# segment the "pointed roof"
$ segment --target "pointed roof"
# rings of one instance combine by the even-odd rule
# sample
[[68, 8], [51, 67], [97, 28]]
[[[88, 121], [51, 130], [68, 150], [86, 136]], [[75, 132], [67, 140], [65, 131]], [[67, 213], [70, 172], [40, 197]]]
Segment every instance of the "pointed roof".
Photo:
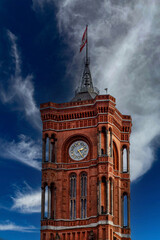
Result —
[[89, 60], [87, 57], [86, 60], [85, 65], [82, 78], [80, 87], [76, 90], [75, 95], [75, 97], [71, 100], [74, 101], [81, 101], [85, 100], [94, 99], [99, 93], [98, 89], [93, 86], [93, 84], [91, 74], [89, 67]]

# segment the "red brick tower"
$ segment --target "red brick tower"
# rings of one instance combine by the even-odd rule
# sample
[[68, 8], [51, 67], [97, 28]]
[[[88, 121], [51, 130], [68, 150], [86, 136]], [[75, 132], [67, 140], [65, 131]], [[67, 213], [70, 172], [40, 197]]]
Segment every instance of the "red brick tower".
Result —
[[93, 87], [92, 80], [89, 68], [89, 62], [87, 58], [80, 88], [78, 89], [74, 98], [70, 102], [58, 104], [50, 102], [41, 104], [40, 108], [43, 125], [43, 147], [42, 170], [42, 198], [41, 221], [41, 240], [51, 240], [55, 239], [70, 240], [115, 240], [119, 239], [124, 240], [130, 240], [130, 183], [129, 160], [129, 139], [131, 131], [131, 117], [127, 115], [123, 115], [117, 110], [115, 98], [110, 95], [99, 95], [98, 91]]

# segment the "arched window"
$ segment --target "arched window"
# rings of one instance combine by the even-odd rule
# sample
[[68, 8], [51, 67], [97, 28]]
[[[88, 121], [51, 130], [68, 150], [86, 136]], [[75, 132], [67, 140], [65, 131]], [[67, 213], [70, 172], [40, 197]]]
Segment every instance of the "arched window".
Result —
[[123, 208], [124, 214], [123, 215], [124, 217], [123, 222], [123, 226], [126, 227], [128, 226], [128, 218], [127, 220], [128, 216], [127, 218], [128, 207], [127, 204], [128, 206], [127, 201], [127, 195], [124, 195], [123, 204]]
[[53, 235], [53, 233], [51, 233], [50, 236], [50, 240], [54, 240]]
[[128, 151], [126, 146], [123, 146], [122, 149], [122, 171], [124, 172], [128, 172], [128, 160], [129, 162], [128, 157]]
[[110, 196], [110, 198], [109, 201], [110, 199], [109, 204], [109, 212], [112, 216], [113, 214], [113, 181], [110, 177], [109, 182], [109, 189], [110, 195], [109, 193]]
[[72, 219], [76, 219], [76, 174], [72, 174], [70, 177], [70, 218]]
[[51, 194], [51, 204], [50, 202], [51, 206], [51, 213], [50, 216], [51, 214], [51, 219], [55, 219], [56, 209], [56, 189], [54, 183], [52, 183], [50, 188]]
[[50, 140], [50, 154], [49, 152], [50, 158], [50, 162], [55, 162], [55, 150], [56, 152], [55, 148], [56, 148], [55, 144], [56, 146], [55, 141], [55, 137], [53, 133]]
[[125, 227], [130, 227], [130, 199], [127, 193], [124, 193], [122, 196], [122, 226]]
[[119, 165], [118, 156], [118, 152], [115, 142], [113, 142], [113, 164], [114, 170], [119, 170]]
[[45, 189], [45, 196], [44, 209], [44, 218], [48, 218], [48, 187], [46, 184]]
[[82, 173], [81, 176], [81, 217], [82, 219], [87, 217], [87, 175], [86, 173]]
[[108, 139], [109, 143], [109, 156], [112, 157], [113, 151], [113, 146], [112, 133], [112, 128], [109, 128], [109, 141]]
[[56, 160], [56, 139], [54, 134], [53, 133], [51, 137], [48, 136], [48, 134], [46, 134], [44, 139], [43, 140], [43, 154], [42, 152], [43, 157], [42, 161], [45, 162], [55, 162]]
[[105, 155], [106, 153], [106, 128], [104, 127], [102, 127], [101, 138], [101, 155]]
[[45, 155], [45, 161], [47, 161], [48, 163], [49, 159], [49, 138], [47, 133], [46, 138], [46, 147], [45, 152], [46, 150]]
[[103, 176], [102, 178], [101, 185], [101, 213], [104, 214], [106, 213], [107, 209], [107, 191], [106, 193], [107, 189], [106, 182], [106, 177]]

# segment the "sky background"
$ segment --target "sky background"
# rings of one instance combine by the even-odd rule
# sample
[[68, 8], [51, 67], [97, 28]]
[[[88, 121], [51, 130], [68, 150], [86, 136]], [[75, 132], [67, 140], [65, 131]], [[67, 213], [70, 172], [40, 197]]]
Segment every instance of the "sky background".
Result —
[[89, 25], [89, 41], [90, 67], [94, 85], [100, 89], [101, 94], [105, 93], [104, 88], [108, 87], [108, 93], [114, 96], [117, 101], [117, 108], [124, 114], [131, 114], [133, 122], [131, 141], [131, 228], [133, 240], [159, 240], [160, 192], [159, 188], [160, 176], [159, 172], [160, 166], [160, 143], [160, 126], [159, 122], [160, 116], [160, 36], [160, 0], [104, 0], [100, 1], [94, 0], [0, 0], [0, 7], [0, 127], [0, 173], [1, 178], [0, 185], [0, 240], [25, 240], [40, 239], [40, 211], [41, 161], [41, 123], [39, 111], [39, 104], [50, 101], [57, 102], [68, 102], [74, 95], [74, 91], [81, 79], [84, 62], [84, 50], [80, 55], [79, 48], [86, 23]]

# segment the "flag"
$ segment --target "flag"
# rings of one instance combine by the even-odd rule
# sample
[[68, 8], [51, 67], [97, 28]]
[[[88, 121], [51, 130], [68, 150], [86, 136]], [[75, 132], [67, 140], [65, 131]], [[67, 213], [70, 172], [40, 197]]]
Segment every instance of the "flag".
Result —
[[87, 42], [87, 25], [86, 28], [83, 34], [82, 38], [82, 42], [80, 46], [80, 53], [82, 51], [84, 47]]

